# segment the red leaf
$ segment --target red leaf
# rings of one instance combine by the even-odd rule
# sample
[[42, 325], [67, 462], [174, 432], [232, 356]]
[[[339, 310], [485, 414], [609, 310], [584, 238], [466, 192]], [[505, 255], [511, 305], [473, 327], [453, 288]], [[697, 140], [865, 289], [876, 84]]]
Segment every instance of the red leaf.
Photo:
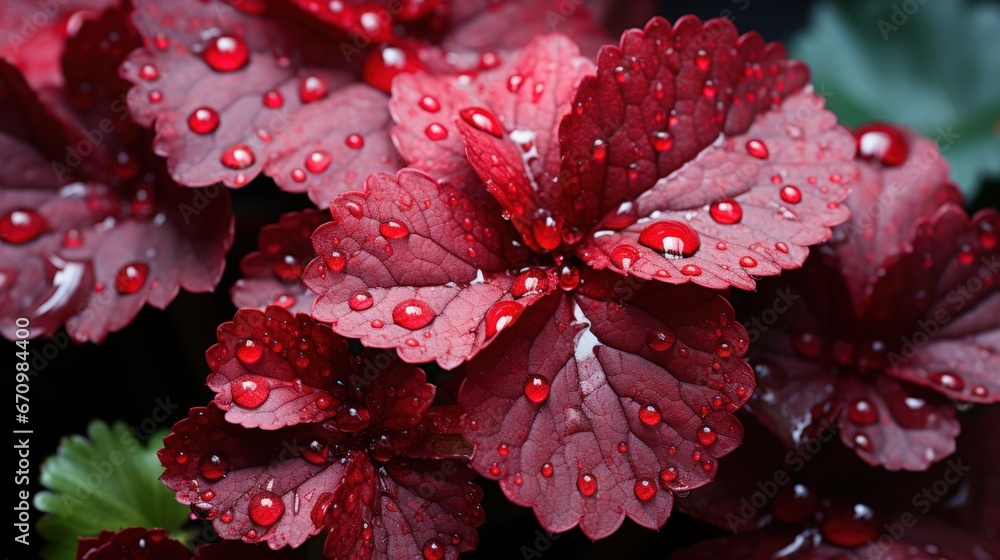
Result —
[[25, 0], [9, 0], [0, 4], [0, 28], [9, 32], [0, 46], [0, 57], [21, 71], [32, 88], [38, 90], [47, 87], [60, 87], [65, 83], [60, 64], [68, 37], [74, 35], [84, 21], [97, 17], [102, 10], [118, 3], [113, 0], [69, 0], [48, 4]]
[[[560, 129], [563, 157], [561, 204], [551, 210], [569, 225], [588, 230], [598, 224], [599, 231], [586, 238], [577, 253], [593, 267], [674, 283], [691, 281], [708, 287], [754, 287], [753, 278], [800, 266], [807, 253], [806, 246], [829, 239], [830, 227], [846, 220], [847, 212], [838, 205], [849, 192], [843, 183], [855, 175], [854, 142], [806, 85], [807, 70], [801, 63], [786, 61], [782, 46], [765, 43], [754, 32], [739, 38], [731, 21], [717, 18], [704, 24], [690, 16], [671, 26], [662, 18], [654, 18], [644, 29], [625, 32], [620, 47], [606, 47], [599, 56], [597, 76], [582, 81], [574, 105], [580, 108], [566, 117]], [[656, 239], [643, 240], [642, 231], [666, 219], [692, 226], [700, 240], [700, 249], [673, 250]], [[623, 245], [640, 251], [627, 267], [617, 264], [612, 251]], [[804, 193], [796, 204], [782, 200], [779, 193], [790, 184]], [[717, 212], [711, 209], [718, 202], [728, 205]]]
[[209, 387], [217, 393], [215, 404], [227, 412], [227, 421], [251, 428], [275, 429], [296, 424], [321, 422], [337, 414], [346, 397], [336, 385], [337, 381], [359, 373], [353, 357], [347, 350], [347, 342], [337, 336], [327, 327], [302, 314], [294, 316], [282, 307], [270, 306], [266, 310], [246, 309], [238, 311], [233, 321], [219, 326], [218, 334], [219, 343], [210, 348], [206, 355], [213, 373], [208, 380]]
[[260, 230], [258, 246], [260, 250], [244, 256], [240, 264], [244, 278], [238, 280], [231, 289], [232, 302], [239, 308], [252, 308], [263, 309], [270, 305], [278, 305], [296, 313], [310, 311], [316, 296], [301, 281], [301, 275], [306, 265], [315, 255], [310, 237], [317, 227], [329, 219], [329, 213], [325, 211], [306, 210], [283, 215], [276, 224], [265, 226]]
[[923, 385], [949, 398], [967, 402], [996, 403], [1000, 389], [995, 372], [1000, 365], [1000, 329], [996, 320], [1000, 307], [996, 275], [998, 255], [996, 241], [1000, 215], [989, 209], [970, 220], [954, 202], [959, 196], [945, 176], [946, 166], [933, 143], [910, 133], [899, 133], [909, 143], [908, 158], [888, 163], [866, 162], [847, 205], [860, 209], [849, 222], [837, 229], [834, 238], [800, 270], [788, 275], [786, 287], [778, 287], [783, 305], [776, 303], [752, 322], [763, 338], [754, 348], [760, 387], [752, 411], [789, 443], [797, 444], [821, 418], [840, 420], [842, 440], [868, 462], [894, 470], [924, 470], [953, 451], [958, 430], [954, 409], [943, 397], [910, 385]]
[[[271, 345], [250, 366], [237, 360], [254, 356], [235, 350], [237, 357], [217, 367], [218, 357], [230, 355], [231, 332], [267, 328], [283, 344], [287, 339], [301, 346], [331, 349], [336, 355], [315, 357], [328, 366], [326, 376], [299, 368], [294, 374], [303, 394], [324, 382], [329, 394], [337, 393], [329, 416], [312, 414], [281, 425], [298, 424], [274, 430], [258, 430], [227, 423], [220, 408], [195, 409], [172, 430], [159, 454], [166, 471], [162, 481], [177, 494], [178, 500], [212, 523], [222, 538], [269, 544], [270, 548], [297, 547], [326, 528], [331, 530], [326, 548], [328, 558], [389, 558], [416, 557], [431, 541], [451, 558], [476, 546], [475, 527], [482, 523], [481, 490], [473, 483], [474, 473], [461, 464], [469, 450], [455, 445], [428, 460], [427, 449], [443, 449], [435, 440], [453, 440], [449, 423], [432, 420], [438, 416], [429, 410], [435, 392], [421, 371], [382, 354], [366, 353], [367, 366], [357, 368], [343, 344], [337, 350], [320, 336], [333, 337], [328, 328], [301, 314], [295, 318], [279, 307], [266, 310], [273, 320], [269, 326], [259, 310], [241, 310], [235, 321], [220, 328], [220, 344], [209, 351], [209, 361], [218, 371], [209, 381], [216, 385], [221, 376], [243, 370], [257, 376], [254, 382], [271, 383], [287, 379], [288, 367]], [[279, 387], [264, 395], [259, 408], [239, 411], [238, 419], [246, 426], [264, 426], [273, 419], [272, 404], [288, 404], [288, 392]], [[337, 358], [350, 362], [338, 368]]]
[[116, 533], [111, 531], [102, 531], [98, 537], [80, 538], [76, 556], [77, 560], [131, 560], [137, 558], [148, 560], [190, 560], [191, 554], [182, 543], [169, 538], [169, 532], [159, 529], [125, 528]]
[[420, 19], [437, 9], [442, 0], [416, 0], [382, 1], [348, 0], [332, 4], [315, 2], [311, 0], [288, 0], [293, 4], [320, 20], [359, 37], [365, 44], [372, 41], [385, 42], [395, 39], [393, 28], [396, 24]]
[[[61, 126], [49, 124], [46, 133], [17, 138], [33, 122], [53, 123], [23, 86], [19, 76], [5, 72], [4, 83], [8, 85], [5, 106], [21, 107], [27, 126], [6, 125], [0, 135], [0, 154], [17, 164], [6, 167], [3, 177], [4, 190], [0, 197], [0, 228], [5, 242], [0, 249], [0, 282], [10, 296], [1, 310], [5, 317], [29, 317], [35, 336], [48, 336], [64, 323], [75, 341], [97, 341], [129, 324], [146, 302], [160, 308], [166, 307], [181, 288], [201, 293], [213, 289], [221, 276], [225, 254], [232, 242], [233, 228], [228, 196], [219, 192], [182, 189], [165, 177], [155, 161], [146, 160], [131, 176], [122, 177], [105, 168], [97, 177], [82, 165], [75, 170], [50, 164], [39, 152], [58, 144]], [[13, 319], [3, 331], [6, 336], [13, 336]]]
[[646, 286], [625, 302], [601, 301], [582, 295], [552, 295], [524, 312], [517, 325], [472, 361], [459, 400], [466, 412], [465, 435], [476, 447], [472, 466], [484, 476], [499, 480], [506, 495], [516, 504], [533, 507], [543, 526], [551, 532], [565, 531], [579, 524], [586, 535], [598, 539], [614, 532], [626, 516], [646, 527], [661, 528], [673, 507], [673, 493], [699, 487], [714, 479], [718, 458], [732, 451], [742, 439], [742, 428], [731, 414], [748, 398], [754, 384], [750, 369], [739, 359], [746, 350], [745, 330], [731, 320], [733, 310], [718, 295], [698, 289]]
[[[329, 322], [337, 333], [359, 339], [368, 347], [396, 347], [402, 359], [412, 363], [437, 360], [443, 367], [452, 368], [476, 353], [493, 335], [511, 324], [519, 311], [556, 287], [554, 273], [539, 269], [530, 290], [515, 291], [519, 275], [509, 270], [525, 251], [515, 243], [508, 225], [499, 216], [495, 206], [478, 204], [474, 198], [447, 184], [438, 184], [419, 172], [404, 169], [396, 176], [374, 175], [368, 179], [365, 193], [347, 193], [332, 203], [333, 221], [315, 232], [314, 243], [318, 257], [308, 268], [303, 280], [320, 295], [312, 312], [317, 319]], [[497, 305], [512, 307], [505, 311]]]
[[[311, 31], [298, 22], [278, 15], [254, 16], [216, 0], [207, 3], [189, 0], [166, 7], [150, 0], [137, 0], [134, 22], [149, 44], [145, 49], [134, 52], [122, 67], [123, 75], [136, 85], [129, 94], [129, 104], [137, 121], [146, 126], [156, 125], [156, 152], [168, 158], [171, 174], [183, 185], [198, 186], [221, 182], [232, 187], [241, 187], [262, 171], [274, 176], [281, 187], [294, 192], [308, 191], [313, 201], [323, 205], [337, 192], [358, 185], [371, 170], [398, 168], [398, 158], [384, 131], [388, 121], [382, 94], [362, 85], [345, 87], [353, 81], [339, 54], [335, 39]], [[365, 138], [356, 149], [345, 144], [353, 133]], [[149, 65], [157, 70], [155, 79], [143, 78], [143, 68]], [[197, 110], [207, 107], [203, 120], [197, 121]]]

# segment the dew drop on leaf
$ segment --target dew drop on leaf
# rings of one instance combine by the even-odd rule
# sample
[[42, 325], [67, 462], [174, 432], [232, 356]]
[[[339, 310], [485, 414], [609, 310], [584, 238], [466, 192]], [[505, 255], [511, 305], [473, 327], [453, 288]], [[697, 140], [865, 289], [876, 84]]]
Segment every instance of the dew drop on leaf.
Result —
[[121, 294], [132, 294], [140, 290], [145, 284], [147, 280], [149, 272], [149, 268], [145, 263], [134, 262], [121, 267], [115, 277], [115, 288]]
[[644, 245], [658, 252], [662, 253], [669, 258], [677, 258], [688, 257], [694, 254], [700, 246], [700, 238], [697, 232], [688, 225], [677, 221], [668, 220], [653, 223], [648, 226], [640, 233], [639, 242]]
[[29, 209], [17, 209], [6, 213], [0, 220], [0, 239], [6, 243], [19, 244], [30, 242], [37, 238], [48, 229], [47, 221], [36, 211]]
[[253, 496], [250, 500], [248, 511], [251, 520], [258, 525], [265, 527], [269, 527], [277, 523], [283, 516], [285, 512], [285, 506], [280, 496], [273, 492], [266, 491]]
[[529, 375], [525, 383], [524, 392], [526, 397], [532, 402], [536, 404], [542, 404], [547, 400], [550, 392], [550, 382], [545, 378], [538, 375]]
[[204, 49], [203, 58], [210, 68], [219, 72], [229, 72], [241, 69], [249, 62], [250, 52], [244, 40], [240, 37], [229, 35], [221, 35], [212, 39]]

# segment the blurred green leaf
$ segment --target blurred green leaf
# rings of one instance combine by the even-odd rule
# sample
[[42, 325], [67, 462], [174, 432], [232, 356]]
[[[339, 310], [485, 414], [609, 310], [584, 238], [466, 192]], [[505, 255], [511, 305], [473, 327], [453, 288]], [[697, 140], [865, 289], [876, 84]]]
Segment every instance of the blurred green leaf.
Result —
[[791, 42], [792, 55], [809, 63], [817, 90], [828, 97], [828, 105], [844, 125], [851, 126], [874, 120], [889, 121], [915, 128], [938, 141], [952, 168], [952, 176], [971, 200], [986, 176], [1000, 176], [1000, 7], [958, 0], [885, 0], [861, 2], [840, 1], [817, 4], [809, 27]]
[[38, 522], [38, 531], [50, 542], [41, 555], [48, 560], [74, 560], [79, 536], [96, 536], [102, 530], [116, 531], [128, 527], [162, 528], [177, 534], [188, 518], [190, 510], [176, 502], [174, 494], [158, 480], [163, 470], [156, 456], [166, 432], [154, 434], [146, 446], [138, 441], [123, 422], [111, 426], [96, 420], [88, 428], [89, 439], [76, 434], [63, 439], [55, 456], [49, 457], [42, 466], [40, 482], [48, 490], [37, 494], [35, 506], [48, 515]]

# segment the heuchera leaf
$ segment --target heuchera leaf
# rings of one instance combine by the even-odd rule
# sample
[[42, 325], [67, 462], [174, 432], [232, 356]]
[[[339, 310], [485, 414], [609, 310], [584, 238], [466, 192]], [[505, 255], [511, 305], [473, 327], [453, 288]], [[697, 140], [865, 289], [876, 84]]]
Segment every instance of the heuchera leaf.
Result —
[[169, 538], [169, 532], [159, 529], [148, 530], [143, 528], [135, 527], [122, 530], [116, 533], [112, 531], [102, 531], [98, 537], [80, 539], [76, 560], [129, 560], [139, 558], [146, 560], [190, 560], [191, 554], [182, 543]]
[[263, 309], [270, 305], [279, 305], [295, 313], [310, 311], [315, 300], [315, 294], [300, 281], [305, 266], [316, 256], [310, 237], [316, 228], [329, 220], [329, 211], [306, 210], [283, 215], [277, 223], [262, 227], [259, 236], [259, 250], [246, 255], [239, 264], [244, 277], [236, 282], [230, 291], [233, 302], [238, 308], [252, 308]]
[[440, 5], [448, 3], [441, 0], [423, 0], [377, 1], [349, 0], [333, 3], [322, 3], [311, 0], [287, 0], [313, 16], [344, 31], [360, 37], [367, 42], [392, 42], [395, 38], [394, 26], [400, 23], [406, 23], [421, 19], [438, 9]]
[[[465, 435], [476, 447], [472, 466], [486, 477], [499, 480], [506, 495], [517, 504], [533, 507], [543, 526], [550, 531], [565, 531], [579, 524], [587, 536], [600, 539], [615, 531], [626, 516], [646, 527], [661, 528], [671, 511], [674, 493], [699, 487], [714, 479], [718, 458], [733, 450], [742, 439], [742, 428], [731, 414], [745, 402], [754, 384], [752, 373], [740, 358], [746, 349], [746, 332], [732, 320], [732, 310], [722, 298], [706, 290], [648, 285], [636, 289], [599, 276], [585, 279], [583, 293], [574, 296], [553, 294], [524, 312], [517, 324], [468, 364], [469, 375], [458, 398], [466, 412]], [[616, 302], [598, 291], [625, 289]]]
[[896, 130], [895, 141], [902, 142], [908, 158], [892, 164], [877, 160], [865, 162], [847, 205], [858, 209], [851, 221], [838, 228], [832, 240], [800, 270], [773, 286], [786, 305], [765, 324], [754, 323], [761, 337], [754, 354], [760, 387], [751, 409], [790, 444], [798, 444], [823, 419], [840, 421], [840, 438], [869, 463], [895, 470], [922, 470], [953, 452], [959, 428], [950, 399], [966, 402], [993, 403], [1000, 397], [1000, 380], [995, 373], [1000, 362], [1000, 299], [996, 279], [1000, 215], [989, 209], [969, 219], [957, 204], [961, 197], [947, 179], [947, 169], [934, 144], [911, 133]]
[[5, 30], [5, 38], [0, 44], [0, 57], [21, 71], [28, 83], [36, 90], [46, 87], [59, 87], [64, 83], [60, 65], [67, 38], [75, 34], [84, 21], [95, 17], [106, 8], [118, 3], [114, 0], [68, 0], [46, 4], [30, 0], [9, 0], [0, 4], [0, 28]]
[[[1000, 551], [995, 538], [996, 524], [990, 513], [997, 490], [995, 470], [988, 468], [996, 446], [978, 445], [996, 422], [996, 410], [989, 410], [979, 418], [971, 419], [959, 446], [960, 454], [931, 467], [927, 472], [904, 476], [881, 469], [874, 470], [842, 447], [829, 445], [835, 438], [834, 430], [828, 431], [805, 448], [787, 452], [773, 436], [753, 421], [747, 423], [746, 444], [721, 462], [744, 467], [733, 469], [724, 464], [718, 479], [710, 486], [695, 491], [677, 504], [685, 513], [741, 535], [702, 543], [671, 557], [686, 559], [715, 558], [769, 558], [773, 557], [816, 558], [942, 558], [957, 559], [994, 558]], [[938, 486], [939, 500], [928, 499], [933, 486]]]
[[188, 0], [166, 6], [150, 0], [136, 0], [134, 22], [148, 45], [132, 54], [122, 67], [123, 75], [135, 85], [127, 99], [138, 123], [156, 128], [156, 152], [168, 158], [171, 175], [184, 186], [201, 186], [221, 182], [230, 187], [242, 187], [262, 171], [272, 176], [283, 190], [308, 193], [313, 201], [322, 206], [346, 187], [359, 186], [368, 172], [397, 170], [401, 163], [387, 136], [386, 96], [366, 85], [353, 84], [352, 72], [337, 47], [337, 38], [316, 33], [295, 19], [277, 14], [253, 15], [219, 1], [203, 2]]
[[[72, 77], [68, 76], [68, 96], [46, 95], [44, 107], [27, 87], [18, 72], [4, 63], [0, 68], [3, 78], [4, 106], [19, 109], [5, 112], [0, 138], [4, 158], [15, 163], [4, 168], [0, 198], [0, 283], [4, 288], [0, 313], [5, 317], [28, 317], [32, 322], [32, 336], [47, 336], [64, 324], [76, 341], [101, 341], [108, 333], [126, 327], [146, 302], [163, 309], [182, 287], [190, 291], [209, 291], [219, 282], [226, 253], [232, 242], [233, 226], [228, 197], [224, 192], [181, 189], [166, 176], [160, 161], [141, 148], [148, 140], [125, 120], [124, 105], [115, 93], [124, 90], [112, 83], [99, 88], [99, 93], [81, 97]], [[67, 58], [83, 48], [92, 54], [86, 61], [94, 68], [115, 67], [115, 56], [124, 56], [122, 45], [95, 39], [102, 34], [125, 37], [116, 27], [124, 21], [120, 14], [110, 10], [101, 19], [85, 23], [79, 34], [70, 40]], [[5, 336], [11, 336], [10, 327], [4, 327]], [[108, 48], [93, 48], [95, 42]]]
[[474, 472], [463, 465], [470, 449], [457, 433], [459, 412], [456, 407], [432, 407], [435, 392], [422, 371], [381, 352], [369, 351], [357, 359], [347, 351], [346, 343], [307, 315], [294, 315], [274, 305], [263, 311], [241, 310], [234, 321], [220, 327], [219, 342], [207, 355], [214, 372], [208, 384], [219, 393], [215, 405], [192, 410], [188, 418], [175, 426], [159, 456], [167, 470], [161, 480], [200, 516], [211, 521], [222, 538], [267, 544], [274, 549], [297, 546], [328, 528], [325, 553], [328, 558], [414, 558], [426, 553], [432, 557], [454, 559], [460, 551], [473, 549], [477, 541], [475, 529], [482, 522], [481, 491], [473, 482]]

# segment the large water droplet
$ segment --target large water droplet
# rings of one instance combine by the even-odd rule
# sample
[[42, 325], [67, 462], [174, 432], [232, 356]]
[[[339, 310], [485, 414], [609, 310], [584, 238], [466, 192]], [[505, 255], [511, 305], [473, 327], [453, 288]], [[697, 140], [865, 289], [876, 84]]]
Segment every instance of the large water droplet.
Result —
[[578, 476], [577, 485], [578, 489], [583, 496], [588, 497], [592, 496], [596, 493], [598, 486], [597, 480], [592, 473], [582, 473]]
[[620, 245], [611, 251], [610, 257], [611, 261], [619, 268], [626, 271], [638, 260], [640, 255], [638, 249], [629, 245]]
[[379, 229], [382, 236], [388, 239], [402, 239], [408, 236], [410, 232], [407, 226], [401, 222], [393, 220], [388, 221], [380, 224]]
[[545, 378], [538, 375], [529, 375], [525, 383], [524, 392], [526, 397], [532, 402], [536, 404], [541, 404], [547, 400], [550, 392], [550, 382]]
[[298, 90], [300, 99], [302, 103], [310, 103], [325, 98], [329, 92], [329, 86], [324, 78], [314, 75], [309, 75], [300, 81]]
[[352, 295], [348, 302], [351, 309], [355, 311], [363, 311], [373, 307], [374, 299], [371, 293], [364, 291], [366, 292], [359, 292]]
[[650, 138], [653, 148], [659, 152], [669, 151], [673, 145], [673, 139], [669, 133], [662, 131], [651, 134]]
[[364, 138], [362, 135], [354, 133], [347, 136], [345, 143], [349, 148], [357, 150], [362, 148], [364, 145]]
[[423, 555], [426, 560], [441, 560], [445, 557], [446, 551], [446, 546], [440, 541], [436, 539], [432, 539], [426, 542], [422, 550]]
[[242, 408], [251, 409], [255, 409], [261, 406], [268, 398], [270, 394], [270, 390], [266, 379], [259, 376], [245, 376], [236, 380], [231, 383], [231, 390], [233, 401]]
[[48, 229], [47, 221], [36, 211], [29, 209], [17, 209], [6, 213], [0, 220], [0, 240], [13, 244], [27, 243], [37, 238]]
[[239, 144], [228, 147], [222, 154], [220, 160], [223, 165], [231, 169], [238, 170], [247, 168], [254, 164], [255, 160], [255, 155], [252, 149], [245, 144]]
[[220, 121], [218, 113], [214, 109], [207, 107], [200, 107], [192, 112], [188, 119], [188, 126], [194, 133], [202, 135], [213, 133], [218, 128]]
[[791, 204], [797, 204], [801, 202], [802, 196], [801, 191], [796, 186], [790, 185], [785, 185], [780, 192], [780, 197], [782, 201]]
[[223, 478], [228, 473], [229, 467], [229, 462], [227, 457], [220, 453], [214, 453], [203, 458], [199, 466], [200, 472], [205, 479], [212, 481]]
[[392, 314], [394, 323], [410, 330], [416, 330], [424, 327], [430, 324], [435, 318], [435, 314], [432, 308], [425, 302], [415, 299], [410, 299], [401, 302], [394, 307]]
[[248, 511], [251, 520], [258, 525], [265, 527], [269, 527], [275, 524], [281, 519], [285, 512], [285, 506], [280, 496], [273, 492], [266, 491], [252, 497], [249, 504]]
[[752, 156], [759, 159], [766, 159], [769, 155], [769, 151], [766, 145], [760, 139], [751, 139], [746, 144], [746, 151]]
[[545, 463], [540, 467], [540, 472], [544, 478], [551, 478], [554, 473], [554, 469], [552, 463]]
[[700, 238], [697, 232], [688, 225], [677, 221], [668, 220], [656, 222], [646, 227], [639, 236], [639, 242], [646, 246], [664, 254], [667, 258], [677, 258], [688, 257], [694, 254], [700, 246]]
[[485, 109], [477, 107], [462, 109], [459, 114], [465, 121], [475, 128], [499, 138], [503, 137], [503, 129], [495, 115], [491, 112]]
[[280, 92], [274, 90], [270, 90], [264, 94], [263, 99], [263, 104], [267, 107], [272, 109], [276, 109], [281, 107], [284, 103], [284, 99]]
[[448, 130], [438, 123], [432, 123], [426, 127], [425, 134], [431, 141], [438, 141], [446, 139], [448, 136]]
[[145, 263], [134, 262], [121, 267], [115, 277], [115, 288], [121, 294], [131, 294], [136, 292], [144, 286], [147, 280], [149, 272], [149, 268]]
[[907, 159], [909, 150], [905, 135], [896, 127], [881, 123], [874, 123], [862, 127], [855, 131], [858, 147], [858, 157], [879, 162], [885, 165], [893, 166], [901, 164]]
[[741, 205], [736, 201], [732, 199], [724, 199], [714, 202], [710, 207], [710, 215], [715, 221], [721, 224], [728, 225], [735, 224], [740, 222], [743, 214]]
[[634, 491], [635, 495], [639, 500], [644, 502], [652, 499], [656, 494], [658, 489], [652, 479], [646, 478], [640, 478], [635, 482]]
[[309, 172], [315, 174], [322, 173], [328, 169], [332, 161], [332, 155], [323, 150], [317, 150], [307, 154], [304, 165]]
[[541, 217], [535, 220], [532, 225], [532, 235], [539, 246], [544, 250], [549, 251], [558, 248], [562, 242], [562, 238], [557, 221], [550, 216], [545, 217]]
[[203, 57], [207, 64], [213, 69], [220, 72], [228, 72], [238, 70], [244, 67], [249, 62], [250, 52], [244, 40], [239, 37], [228, 35], [220, 35], [209, 42], [203, 53]]
[[652, 426], [656, 425], [661, 421], [662, 417], [660, 409], [654, 404], [648, 404], [641, 407], [638, 412], [638, 416], [641, 422], [647, 426]]
[[602, 162], [606, 159], [607, 155], [607, 145], [605, 141], [601, 139], [595, 139], [592, 145], [592, 156], [597, 162]]
[[348, 433], [358, 433], [369, 428], [371, 421], [371, 415], [369, 410], [363, 407], [350, 404], [345, 404], [338, 407], [336, 414], [337, 427], [342, 431]]
[[263, 347], [259, 342], [253, 339], [244, 339], [237, 344], [236, 351], [236, 355], [239, 360], [246, 365], [252, 365], [261, 359], [263, 352]]
[[490, 308], [485, 317], [486, 327], [486, 335], [487, 339], [491, 338], [508, 327], [516, 321], [524, 309], [523, 305], [514, 301], [502, 301], [495, 304]]
[[700, 443], [705, 446], [709, 446], [713, 444], [717, 439], [717, 434], [711, 427], [705, 426], [697, 431], [697, 437]]
[[874, 405], [868, 401], [863, 399], [859, 399], [850, 404], [848, 411], [848, 418], [854, 423], [861, 426], [865, 426], [873, 424], [878, 420], [878, 412]]
[[934, 372], [929, 377], [932, 382], [945, 389], [956, 391], [961, 391], [965, 386], [964, 380], [957, 374], [950, 372]]
[[529, 269], [517, 277], [511, 289], [511, 294], [516, 298], [541, 294], [547, 289], [548, 280], [548, 276], [543, 270], [537, 269]]
[[660, 352], [668, 351], [674, 345], [676, 338], [675, 334], [671, 331], [667, 329], [653, 327], [647, 332], [646, 341], [647, 345], [653, 350]]

